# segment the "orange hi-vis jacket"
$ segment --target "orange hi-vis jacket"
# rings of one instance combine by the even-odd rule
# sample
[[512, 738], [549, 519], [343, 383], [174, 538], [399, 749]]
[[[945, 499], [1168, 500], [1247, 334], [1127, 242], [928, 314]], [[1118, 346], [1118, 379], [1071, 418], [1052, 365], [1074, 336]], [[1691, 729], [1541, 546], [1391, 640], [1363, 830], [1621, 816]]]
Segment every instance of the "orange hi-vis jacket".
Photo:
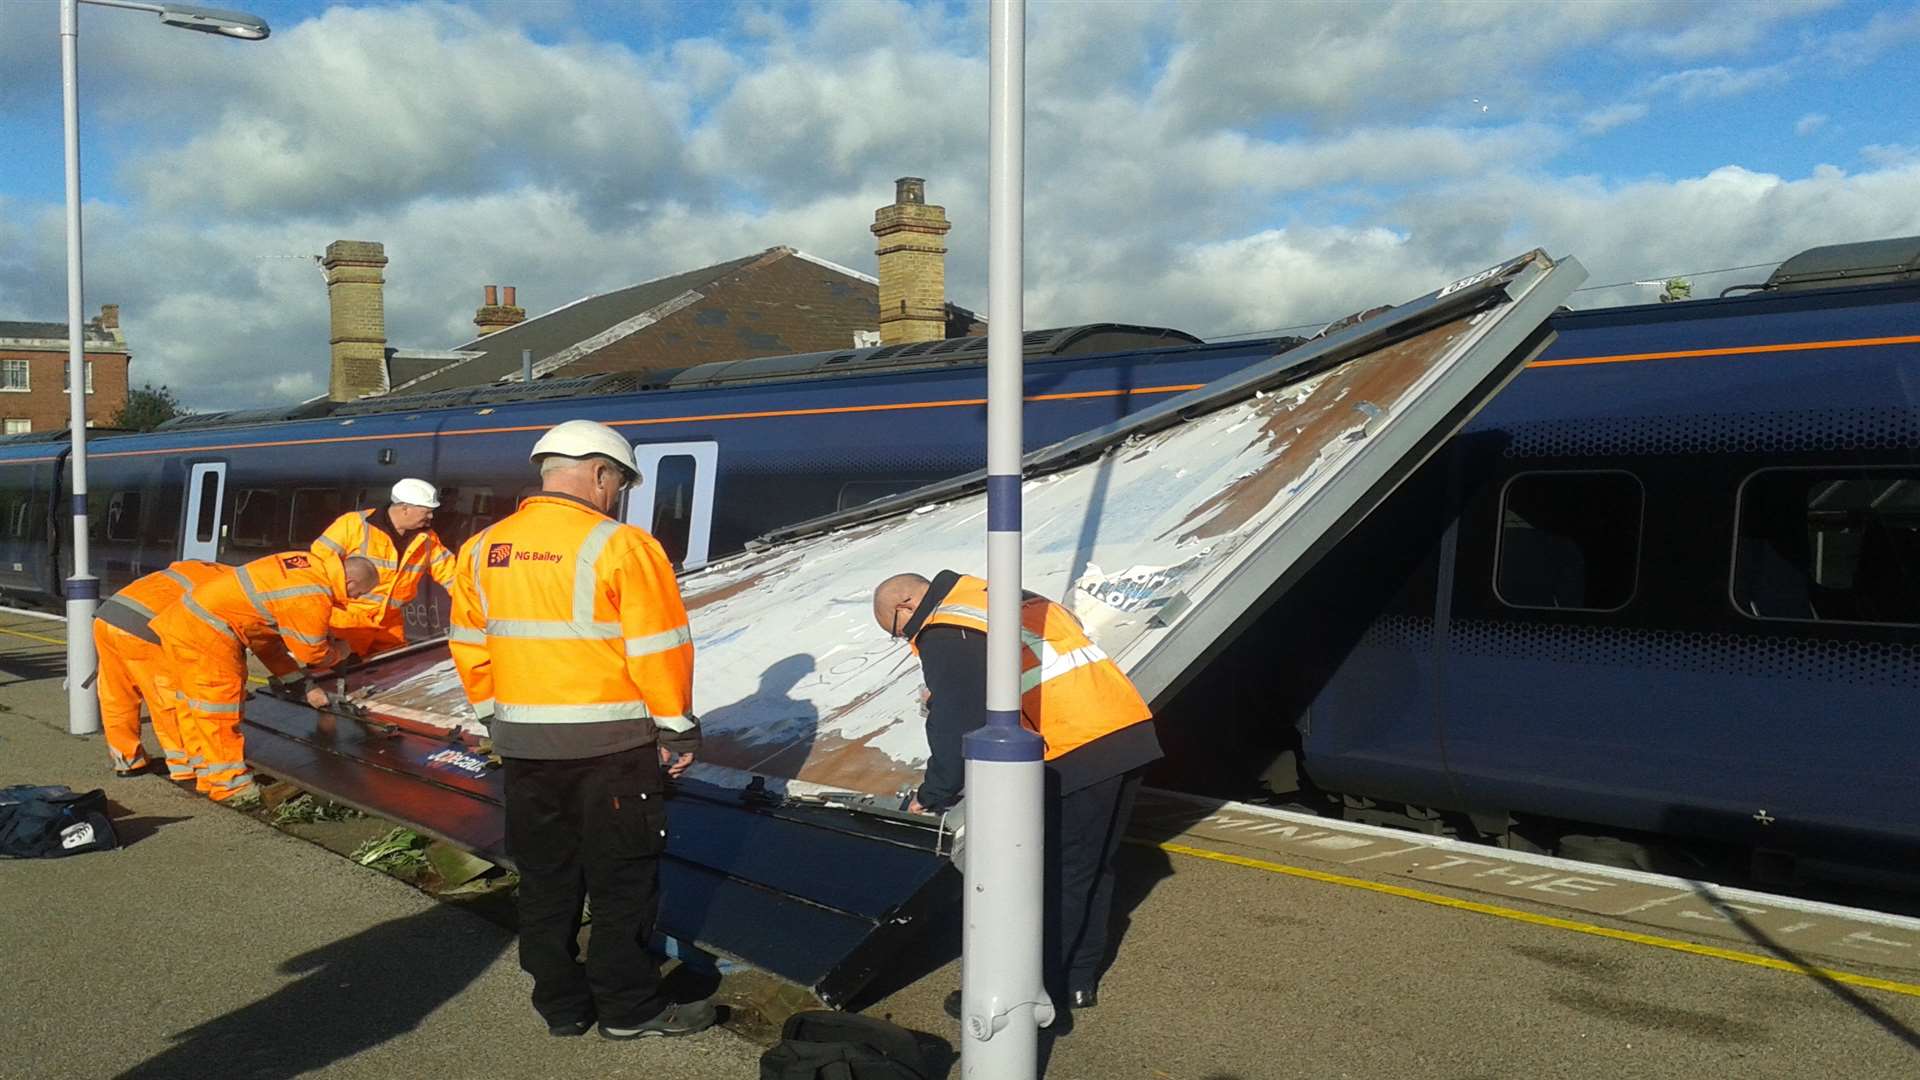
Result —
[[137, 579], [100, 604], [95, 613], [96, 619], [153, 645], [159, 645], [159, 637], [149, 624], [157, 616], [198, 585], [234, 574], [235, 568], [216, 563], [184, 559]]
[[207, 655], [238, 655], [242, 646], [252, 650], [280, 683], [297, 678], [300, 668], [322, 666], [333, 658], [329, 638], [329, 618], [334, 608], [346, 600], [339, 561], [330, 563], [307, 552], [284, 552], [251, 561], [235, 569], [233, 575], [217, 577], [199, 585], [152, 621], [161, 638], [177, 638]]
[[352, 511], [337, 518], [310, 546], [314, 554], [337, 561], [352, 555], [367, 558], [378, 569], [379, 583], [369, 594], [349, 601], [344, 618], [336, 618], [335, 625], [378, 627], [403, 623], [402, 607], [416, 597], [423, 577], [430, 575], [443, 587], [452, 589], [456, 554], [445, 546], [432, 528], [421, 529], [411, 537], [404, 552], [396, 550], [395, 537], [370, 523], [380, 509]]
[[[1127, 676], [1085, 633], [1077, 619], [1067, 609], [1042, 597], [1028, 596], [1021, 606], [1022, 671], [1021, 682], [1022, 724], [1043, 737], [1045, 760], [1054, 760], [1100, 738], [1151, 718], [1151, 711]], [[920, 632], [940, 624], [987, 632], [987, 581], [962, 574], [921, 625]]]
[[468, 698], [491, 732], [494, 751], [504, 757], [563, 759], [599, 756], [655, 742], [680, 751], [697, 747], [699, 730], [692, 712], [693, 647], [686, 611], [669, 561], [658, 543], [643, 530], [616, 522], [580, 500], [559, 493], [527, 497], [515, 513], [476, 534], [461, 548], [452, 595], [449, 646]]

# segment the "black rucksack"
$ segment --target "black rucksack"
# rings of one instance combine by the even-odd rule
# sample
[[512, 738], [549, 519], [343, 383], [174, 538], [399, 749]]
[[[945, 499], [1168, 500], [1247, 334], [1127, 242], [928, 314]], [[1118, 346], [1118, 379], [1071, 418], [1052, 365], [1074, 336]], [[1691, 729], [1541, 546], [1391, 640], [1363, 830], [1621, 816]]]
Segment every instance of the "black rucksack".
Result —
[[782, 1041], [765, 1052], [761, 1059], [761, 1080], [927, 1080], [928, 1072], [919, 1044], [911, 1033], [882, 1019], [830, 1011], [814, 1011], [795, 1014], [783, 1026]]
[[59, 857], [91, 851], [110, 850], [119, 846], [108, 812], [104, 790], [76, 793], [64, 786], [18, 785], [0, 789], [0, 856], [21, 857]]

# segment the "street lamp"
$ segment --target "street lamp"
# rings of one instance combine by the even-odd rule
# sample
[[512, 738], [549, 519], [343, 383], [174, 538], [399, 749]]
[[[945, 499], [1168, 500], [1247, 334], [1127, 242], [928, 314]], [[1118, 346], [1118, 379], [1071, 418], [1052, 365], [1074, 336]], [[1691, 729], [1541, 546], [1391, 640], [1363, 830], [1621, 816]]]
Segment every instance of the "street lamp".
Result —
[[77, 97], [78, 4], [83, 3], [151, 12], [167, 25], [247, 40], [261, 40], [271, 33], [266, 22], [249, 14], [171, 4], [140, 3], [133, 0], [61, 0], [60, 8], [65, 150], [70, 422], [73, 567], [66, 585], [69, 732], [78, 735], [94, 733], [100, 728], [93, 678], [97, 664], [90, 624], [98, 601], [99, 582], [89, 571], [86, 470], [85, 349], [83, 318], [81, 200]]

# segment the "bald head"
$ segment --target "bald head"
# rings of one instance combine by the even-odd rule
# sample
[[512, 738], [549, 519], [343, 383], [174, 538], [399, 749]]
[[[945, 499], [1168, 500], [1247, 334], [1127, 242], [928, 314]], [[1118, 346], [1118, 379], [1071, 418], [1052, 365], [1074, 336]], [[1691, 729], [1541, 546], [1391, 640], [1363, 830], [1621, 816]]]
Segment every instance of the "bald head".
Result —
[[350, 556], [343, 560], [343, 567], [347, 598], [355, 598], [371, 592], [378, 585], [378, 570], [369, 559], [358, 556]]
[[876, 622], [893, 637], [898, 637], [905, 626], [913, 617], [930, 586], [929, 579], [916, 574], [906, 573], [887, 578], [875, 588], [873, 602]]

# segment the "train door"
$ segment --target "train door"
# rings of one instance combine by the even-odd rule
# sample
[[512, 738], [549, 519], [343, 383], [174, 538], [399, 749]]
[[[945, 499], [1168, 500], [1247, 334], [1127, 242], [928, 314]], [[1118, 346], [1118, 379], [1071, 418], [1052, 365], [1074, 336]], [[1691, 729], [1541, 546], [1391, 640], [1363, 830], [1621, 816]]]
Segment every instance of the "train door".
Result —
[[192, 465], [189, 472], [185, 528], [181, 539], [181, 558], [217, 562], [222, 526], [221, 518], [227, 465], [223, 462], [206, 462]]
[[636, 444], [633, 451], [642, 476], [640, 487], [629, 495], [625, 521], [651, 532], [677, 566], [686, 571], [703, 566], [708, 561], [718, 447], [715, 441]]

